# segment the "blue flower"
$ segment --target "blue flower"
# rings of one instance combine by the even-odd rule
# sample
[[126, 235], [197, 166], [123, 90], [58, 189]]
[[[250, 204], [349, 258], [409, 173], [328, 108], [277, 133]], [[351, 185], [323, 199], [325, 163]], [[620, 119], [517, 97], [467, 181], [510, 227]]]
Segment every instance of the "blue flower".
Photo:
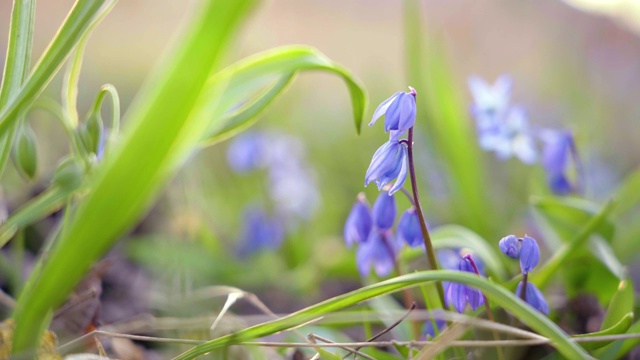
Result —
[[510, 257], [516, 259], [519, 257], [520, 253], [519, 246], [519, 242], [518, 238], [514, 235], [508, 235], [500, 240], [499, 245], [500, 250], [505, 254]]
[[485, 150], [492, 150], [493, 138], [500, 133], [500, 127], [509, 105], [512, 80], [510, 76], [506, 75], [501, 75], [492, 86], [482, 79], [474, 76], [469, 78], [468, 84], [474, 99], [471, 109], [472, 114], [475, 119], [481, 148]]
[[[451, 282], [449, 283], [445, 292], [445, 298], [446, 306], [450, 306], [451, 303], [459, 313], [463, 313], [467, 304], [475, 311], [476, 309], [484, 304], [484, 299], [481, 291], [460, 283]], [[471, 272], [475, 274], [473, 267], [468, 259], [462, 258], [459, 263], [458, 268], [459, 271]]]
[[240, 242], [237, 251], [239, 256], [244, 257], [259, 251], [269, 249], [275, 249], [279, 248], [284, 238], [284, 231], [280, 223], [275, 219], [268, 217], [266, 213], [262, 210], [257, 208], [246, 210], [244, 214], [245, 225], [242, 233], [240, 237]]
[[[527, 285], [525, 295], [525, 301], [533, 307], [546, 315], [549, 312], [548, 305], [543, 295], [531, 282], [527, 282]], [[516, 294], [521, 294], [522, 290], [523, 282], [520, 282], [517, 287]]]
[[264, 145], [264, 140], [261, 134], [253, 132], [246, 132], [233, 139], [228, 148], [227, 153], [227, 160], [233, 171], [240, 173], [244, 173], [265, 166]]
[[416, 114], [415, 90], [411, 88], [411, 92], [397, 92], [389, 98], [381, 103], [375, 111], [369, 126], [371, 126], [383, 115], [385, 115], [385, 132], [392, 131], [390, 139], [395, 140], [404, 132], [414, 126]]
[[399, 239], [403, 241], [412, 247], [416, 247], [420, 246], [424, 243], [422, 234], [422, 230], [420, 224], [415, 208], [411, 207], [403, 213], [398, 223], [397, 230]]
[[385, 192], [381, 192], [373, 205], [372, 214], [373, 223], [377, 229], [382, 230], [388, 230], [392, 227], [395, 220], [396, 214], [396, 209], [395, 198], [391, 195], [386, 194]]
[[366, 241], [371, 231], [373, 222], [372, 223], [371, 211], [363, 193], [360, 193], [356, 202], [353, 206], [351, 211], [347, 219], [344, 229], [344, 238], [348, 247], [351, 247], [353, 243], [362, 243]]
[[525, 236], [522, 240], [520, 251], [520, 261], [521, 269], [523, 274], [527, 274], [532, 271], [535, 266], [539, 263], [540, 257], [540, 253], [539, 248], [536, 241], [532, 238], [525, 235]]
[[387, 142], [378, 149], [374, 154], [372, 160], [365, 176], [365, 187], [371, 182], [375, 180], [376, 185], [381, 189], [392, 180], [398, 178], [389, 191], [389, 196], [402, 188], [406, 179], [408, 168], [408, 160], [407, 162], [408, 151], [405, 145], [397, 140], [392, 139]]
[[432, 319], [434, 320], [430, 320], [426, 321], [421, 333], [425, 335], [426, 339], [435, 338], [436, 334], [436, 332], [434, 326], [434, 321], [439, 333], [441, 333], [444, 328], [447, 325], [445, 320], [441, 319]]
[[533, 134], [529, 128], [528, 120], [524, 109], [518, 106], [514, 106], [509, 111], [504, 119], [504, 121], [492, 136], [488, 145], [489, 149], [494, 151], [499, 159], [504, 160], [508, 159], [514, 156], [518, 158], [524, 163], [529, 165], [535, 163], [538, 158], [538, 152]]
[[356, 263], [359, 271], [362, 277], [369, 277], [371, 267], [373, 267], [376, 274], [380, 277], [384, 277], [390, 274], [394, 270], [396, 254], [398, 250], [397, 242], [391, 240], [391, 234], [388, 230], [386, 232], [375, 229], [370, 232], [368, 240], [364, 243], [360, 244], [356, 254]]
[[544, 144], [542, 156], [542, 162], [547, 174], [547, 181], [552, 191], [556, 194], [561, 195], [565, 195], [575, 190], [568, 178], [566, 173], [569, 162], [570, 155], [575, 153], [575, 144], [571, 132], [567, 131], [557, 131], [548, 129], [541, 132], [540, 136]]

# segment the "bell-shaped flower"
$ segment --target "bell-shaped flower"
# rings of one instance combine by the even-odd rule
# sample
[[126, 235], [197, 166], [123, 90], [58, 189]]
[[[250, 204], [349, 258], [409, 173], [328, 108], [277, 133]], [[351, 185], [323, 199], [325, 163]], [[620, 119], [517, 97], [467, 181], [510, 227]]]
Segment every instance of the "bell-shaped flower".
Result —
[[391, 195], [389, 195], [385, 192], [381, 192], [373, 205], [372, 214], [373, 223], [376, 228], [380, 230], [389, 230], [393, 225], [395, 220], [396, 214], [396, 207], [395, 198]]
[[411, 207], [403, 213], [398, 223], [397, 230], [399, 239], [407, 244], [412, 247], [416, 247], [420, 246], [424, 243], [421, 226], [415, 208]]
[[571, 154], [575, 154], [575, 145], [573, 135], [568, 131], [559, 131], [546, 129], [540, 132], [540, 137], [544, 144], [542, 155], [542, 164], [545, 169], [547, 176], [547, 181], [551, 190], [556, 194], [561, 195], [565, 195], [574, 191], [574, 187], [569, 180], [567, 175], [567, 171]]
[[391, 139], [395, 140], [414, 125], [416, 116], [416, 111], [415, 90], [411, 88], [411, 92], [398, 92], [380, 104], [374, 113], [372, 120], [368, 125], [371, 126], [383, 115], [385, 115], [385, 132], [392, 131], [391, 135]]
[[[527, 282], [526, 290], [525, 295], [525, 301], [533, 307], [541, 312], [546, 315], [549, 313], [548, 305], [542, 293], [531, 282]], [[516, 292], [518, 295], [522, 293], [523, 282], [519, 282]]]
[[[453, 282], [449, 283], [445, 292], [445, 301], [447, 306], [453, 305], [457, 311], [461, 313], [464, 312], [466, 305], [469, 304], [473, 311], [484, 304], [484, 299], [481, 291], [463, 284]], [[468, 259], [462, 258], [459, 263], [458, 270], [461, 271], [470, 272], [475, 274], [473, 267]]]
[[[435, 338], [436, 336], [436, 326], [437, 328], [437, 332], [441, 334], [442, 331], [446, 326], [447, 325], [445, 320], [441, 319], [435, 319], [431, 320], [427, 320], [424, 325], [422, 329], [422, 334], [425, 335], [426, 339]], [[434, 328], [434, 324], [435, 322], [435, 326]]]
[[384, 277], [390, 274], [394, 268], [396, 255], [399, 249], [396, 241], [391, 241], [392, 237], [390, 231], [380, 231], [374, 228], [371, 232], [367, 241], [359, 245], [356, 255], [356, 264], [361, 276], [365, 278], [369, 276], [371, 268], [373, 268], [378, 277]]
[[405, 145], [397, 140], [389, 140], [374, 153], [372, 160], [365, 176], [365, 187], [373, 180], [380, 190], [393, 179], [397, 179], [389, 191], [389, 196], [402, 188], [406, 179], [408, 168], [408, 151]]
[[520, 263], [521, 269], [523, 274], [527, 274], [532, 271], [539, 262], [540, 258], [540, 251], [537, 242], [532, 238], [525, 235], [525, 236], [522, 240], [520, 251]]
[[499, 245], [500, 250], [505, 254], [510, 257], [516, 259], [520, 256], [519, 246], [519, 242], [518, 238], [514, 235], [508, 235], [500, 240]]
[[351, 247], [353, 243], [362, 243], [366, 241], [371, 231], [373, 223], [372, 220], [371, 211], [363, 193], [360, 193], [355, 204], [353, 206], [345, 224], [344, 231], [344, 238], [348, 247]]

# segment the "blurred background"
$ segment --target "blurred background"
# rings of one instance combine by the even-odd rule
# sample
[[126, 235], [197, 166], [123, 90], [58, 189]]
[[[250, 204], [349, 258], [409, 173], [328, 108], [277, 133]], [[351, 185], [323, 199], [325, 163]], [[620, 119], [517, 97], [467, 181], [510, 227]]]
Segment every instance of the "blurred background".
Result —
[[[241, 248], [251, 233], [247, 212], [258, 211], [273, 219], [283, 200], [290, 208], [295, 200], [274, 196], [274, 169], [263, 165], [252, 171], [237, 171], [228, 164], [228, 141], [207, 149], [190, 159], [140, 226], [110, 256], [133, 266], [140, 275], [122, 280], [119, 286], [128, 282], [133, 293], [149, 293], [135, 311], [144, 312], [149, 306], [193, 316], [199, 308], [171, 309], [165, 294], [185, 294], [210, 285], [232, 285], [260, 294], [260, 298], [275, 311], [292, 311], [310, 303], [361, 286], [352, 251], [345, 247], [341, 229], [358, 192], [365, 191], [371, 203], [379, 191], [362, 185], [372, 154], [387, 139], [379, 124], [355, 134], [347, 90], [338, 79], [324, 74], [304, 73], [255, 127], [273, 144], [283, 145], [285, 160], [296, 163], [303, 185], [290, 182], [283, 185], [290, 190], [302, 185], [307, 200], [285, 219], [277, 218], [282, 237], [272, 249], [255, 254]], [[640, 162], [640, 21], [637, 1], [523, 1], [425, 0], [422, 5], [425, 30], [442, 48], [464, 107], [472, 103], [466, 79], [473, 74], [492, 82], [501, 74], [510, 74], [515, 81], [511, 100], [527, 109], [531, 123], [541, 127], [572, 129], [585, 167], [585, 198], [602, 203]], [[366, 120], [381, 101], [411, 84], [421, 94], [421, 85], [407, 75], [402, 4], [398, 1], [342, 0], [277, 0], [264, 2], [244, 27], [227, 62], [283, 44], [311, 44], [358, 76], [369, 90], [370, 102]], [[161, 0], [121, 0], [90, 38], [80, 81], [80, 114], [86, 113], [101, 84], [114, 83], [120, 94], [126, 119], [126, 108], [151, 69], [162, 56], [194, 6], [194, 2]], [[509, 233], [537, 233], [529, 211], [529, 195], [544, 194], [544, 176], [514, 160], [500, 161], [491, 154], [481, 153], [479, 159], [486, 178], [478, 183], [492, 202], [486, 206], [500, 225], [478, 230], [492, 245]], [[422, 195], [430, 225], [457, 223], [468, 226], [449, 202], [451, 192], [436, 145], [429, 142], [427, 123], [418, 118], [416, 143]], [[13, 210], [49, 181], [56, 162], [69, 150], [61, 128], [44, 114], [34, 113], [30, 122], [34, 126], [39, 146], [39, 179], [25, 187], [14, 169], [7, 172], [3, 181], [6, 203]], [[70, 0], [39, 2], [36, 17], [35, 55], [41, 53], [74, 2]], [[621, 229], [613, 250], [625, 264], [635, 264], [634, 251], [640, 249], [638, 226]], [[5, 52], [11, 1], [0, 1], [0, 52]], [[37, 224], [30, 236], [44, 237], [50, 224]], [[60, 77], [50, 85], [46, 95], [58, 99]], [[133, 313], [112, 315], [111, 321], [124, 320]], [[398, 198], [399, 210], [408, 207], [406, 199]], [[469, 151], [480, 152], [477, 143], [469, 143]], [[114, 285], [108, 291], [124, 292]]]

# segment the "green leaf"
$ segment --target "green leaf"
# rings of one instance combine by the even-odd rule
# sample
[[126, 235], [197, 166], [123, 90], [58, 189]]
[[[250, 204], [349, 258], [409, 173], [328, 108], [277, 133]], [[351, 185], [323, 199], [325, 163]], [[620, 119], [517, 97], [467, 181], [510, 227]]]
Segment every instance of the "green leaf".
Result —
[[142, 214], [158, 191], [185, 158], [193, 150], [209, 123], [201, 121], [203, 112], [217, 105], [198, 103], [207, 79], [216, 68], [235, 30], [256, 2], [252, 0], [220, 1], [207, 1], [192, 23], [186, 36], [182, 38], [172, 58], [154, 73], [151, 81], [147, 82], [129, 113], [129, 126], [121, 141], [96, 169], [88, 181], [92, 190], [81, 203], [39, 272], [34, 273], [19, 298], [14, 317], [16, 323], [13, 351], [18, 352], [33, 348], [48, 312], [62, 303], [89, 268]]
[[552, 277], [559, 271], [574, 254], [578, 253], [581, 248], [594, 232], [596, 232], [607, 220], [615, 205], [615, 201], [611, 200], [591, 219], [573, 236], [569, 242], [563, 245], [553, 253], [553, 255], [540, 269], [533, 273], [530, 279], [538, 288], [544, 288]]
[[616, 196], [619, 200], [619, 205], [614, 215], [624, 214], [636, 207], [640, 204], [640, 169], [638, 169], [626, 176], [623, 182], [616, 191]]
[[367, 104], [366, 92], [358, 80], [345, 69], [329, 59], [315, 49], [307, 46], [287, 46], [251, 56], [230, 66], [214, 76], [210, 81], [211, 87], [220, 82], [228, 83], [220, 101], [217, 119], [208, 130], [203, 141], [208, 144], [215, 143], [230, 137], [252, 125], [251, 121], [284, 91], [297, 73], [303, 71], [316, 70], [325, 71], [340, 76], [348, 87], [353, 109], [353, 114], [356, 130], [359, 134]]
[[278, 319], [251, 327], [232, 334], [221, 337], [195, 347], [175, 358], [177, 360], [193, 359], [213, 350], [255, 339], [297, 327], [325, 315], [354, 305], [371, 298], [428, 282], [435, 281], [453, 281], [469, 285], [477, 288], [490, 298], [493, 303], [504, 308], [529, 327], [552, 340], [552, 343], [562, 355], [569, 359], [587, 359], [591, 358], [586, 352], [569, 338], [559, 327], [546, 317], [504, 288], [474, 274], [456, 271], [443, 270], [419, 272], [394, 278], [353, 291], [327, 300]]
[[[600, 331], [586, 334], [574, 335], [573, 338], [588, 338], [595, 337], [621, 334], [625, 332], [629, 329], [632, 324], [634, 318], [633, 313], [630, 312], [621, 317], [619, 321], [608, 327]], [[585, 349], [589, 350], [593, 350], [598, 349], [609, 344], [615, 340], [608, 340], [606, 341], [580, 342]]]
[[[13, 4], [5, 64], [0, 89], [0, 109], [2, 109], [7, 103], [18, 91], [22, 85], [29, 71], [32, 46], [36, 1], [34, 0], [15, 0]], [[5, 131], [0, 131], [0, 175], [2, 175], [11, 151], [17, 127], [18, 126], [14, 125]]]
[[633, 314], [635, 300], [633, 287], [630, 278], [619, 282], [618, 290], [613, 297], [610, 303], [601, 326], [601, 330], [612, 327], [622, 319], [629, 313]]

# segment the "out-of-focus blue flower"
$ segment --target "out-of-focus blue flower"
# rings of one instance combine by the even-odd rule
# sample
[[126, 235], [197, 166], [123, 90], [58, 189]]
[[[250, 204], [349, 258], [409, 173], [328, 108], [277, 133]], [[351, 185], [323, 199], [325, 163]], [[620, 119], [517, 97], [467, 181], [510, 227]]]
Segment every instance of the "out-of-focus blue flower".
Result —
[[532, 238], [525, 235], [525, 236], [522, 240], [520, 251], [520, 261], [521, 269], [523, 274], [527, 274], [532, 271], [535, 266], [539, 263], [540, 257], [540, 251], [536, 241]]
[[374, 179], [379, 190], [392, 180], [398, 178], [389, 191], [389, 196], [402, 188], [406, 179], [408, 168], [408, 160], [407, 162], [408, 151], [405, 145], [397, 140], [392, 139], [387, 142], [378, 149], [374, 154], [372, 160], [365, 176], [365, 187]]
[[[447, 306], [453, 304], [457, 311], [462, 313], [468, 303], [474, 312], [479, 306], [484, 305], [484, 299], [481, 291], [460, 283], [451, 282], [449, 283], [445, 292], [445, 301]], [[470, 272], [475, 274], [473, 267], [468, 259], [463, 258], [459, 260], [458, 270], [461, 271]]]
[[368, 125], [371, 126], [383, 115], [385, 115], [385, 132], [392, 131], [389, 138], [395, 140], [414, 125], [416, 116], [415, 90], [411, 88], [411, 92], [398, 92], [380, 104], [374, 113], [372, 120]]
[[244, 218], [244, 228], [240, 238], [238, 249], [238, 255], [244, 257], [256, 252], [268, 249], [275, 249], [279, 248], [284, 238], [284, 231], [280, 223], [275, 219], [269, 217], [263, 210], [256, 208], [252, 208], [245, 211]]
[[353, 243], [362, 243], [366, 241], [371, 231], [373, 222], [372, 221], [371, 211], [363, 193], [360, 193], [356, 202], [353, 206], [351, 211], [347, 219], [344, 229], [344, 238], [348, 247], [351, 247]]
[[396, 214], [396, 209], [395, 198], [391, 195], [389, 195], [385, 192], [381, 192], [375, 202], [373, 206], [372, 213], [373, 224], [380, 230], [388, 230], [392, 227], [395, 220]]
[[264, 140], [261, 134], [253, 132], [246, 132], [233, 139], [228, 148], [227, 155], [227, 160], [231, 169], [239, 173], [243, 173], [257, 169], [265, 165], [264, 148]]
[[398, 223], [397, 230], [399, 239], [403, 241], [412, 247], [422, 246], [423, 242], [422, 230], [420, 224], [415, 208], [411, 207], [403, 213]]
[[572, 133], [566, 130], [560, 131], [545, 129], [539, 134], [544, 144], [542, 156], [542, 162], [547, 174], [547, 181], [551, 189], [555, 194], [564, 195], [571, 193], [574, 189], [566, 174], [567, 168], [569, 164], [569, 159], [575, 148], [574, 139]]
[[370, 232], [368, 240], [364, 243], [360, 244], [357, 250], [356, 257], [356, 263], [359, 271], [362, 277], [368, 277], [370, 273], [370, 269], [373, 268], [379, 277], [384, 277], [390, 274], [394, 268], [396, 254], [399, 249], [396, 241], [391, 241], [392, 236], [390, 231], [381, 231], [375, 229]]
[[430, 320], [426, 321], [421, 333], [425, 335], [426, 339], [435, 338], [436, 334], [436, 332], [434, 326], [434, 321], [439, 333], [441, 333], [444, 328], [447, 325], [445, 320], [441, 319], [435, 319], [432, 321]]
[[500, 240], [499, 245], [500, 250], [505, 254], [510, 257], [516, 259], [520, 256], [519, 246], [519, 242], [518, 238], [514, 235], [508, 235]]
[[515, 156], [524, 163], [530, 165], [536, 162], [538, 158], [538, 152], [533, 134], [529, 127], [528, 119], [523, 108], [518, 106], [514, 106], [508, 112], [503, 122], [495, 133], [491, 136], [486, 145], [488, 149], [494, 151], [499, 159], [505, 160]]
[[[527, 282], [527, 285], [525, 295], [525, 301], [533, 307], [546, 315], [547, 315], [549, 311], [547, 303], [542, 293], [531, 282]], [[516, 294], [521, 294], [522, 290], [523, 282], [520, 282], [517, 287]]]
[[499, 123], [499, 119], [504, 115], [509, 105], [511, 88], [512, 88], [512, 80], [510, 76], [506, 75], [501, 75], [492, 86], [477, 76], [473, 76], [469, 78], [468, 83], [470, 89], [474, 100], [472, 107], [472, 113], [477, 122], [479, 130], [488, 130], [494, 127]]

